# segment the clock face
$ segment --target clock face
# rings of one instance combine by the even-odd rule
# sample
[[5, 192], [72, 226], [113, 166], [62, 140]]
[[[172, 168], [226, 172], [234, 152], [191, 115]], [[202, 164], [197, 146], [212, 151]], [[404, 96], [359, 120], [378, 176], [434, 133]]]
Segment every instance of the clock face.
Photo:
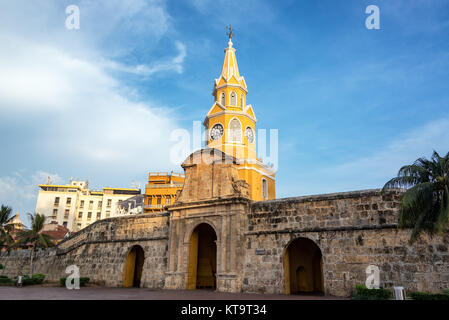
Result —
[[247, 127], [245, 131], [245, 135], [249, 143], [252, 143], [254, 140], [254, 135], [253, 130], [249, 127]]
[[215, 124], [210, 131], [210, 136], [212, 140], [217, 140], [222, 137], [222, 136], [224, 132], [223, 126], [220, 124]]

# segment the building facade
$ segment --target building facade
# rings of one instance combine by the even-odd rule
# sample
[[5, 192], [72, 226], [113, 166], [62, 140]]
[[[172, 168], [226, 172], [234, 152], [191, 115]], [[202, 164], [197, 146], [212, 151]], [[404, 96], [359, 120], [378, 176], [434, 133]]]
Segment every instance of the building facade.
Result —
[[118, 206], [119, 215], [122, 215], [139, 214], [143, 213], [144, 195], [140, 194], [127, 199], [119, 201]]
[[73, 232], [78, 231], [96, 221], [107, 218], [119, 216], [120, 212], [118, 205], [120, 201], [125, 200], [136, 195], [140, 194], [140, 189], [132, 188], [117, 188], [105, 187], [101, 190], [89, 190], [88, 180], [84, 181], [73, 181], [72, 179], [68, 185], [40, 184], [38, 196], [36, 204], [35, 212], [46, 215], [48, 223], [54, 222], [67, 228]]
[[[92, 283], [115, 287], [140, 287], [164, 289], [192, 289], [210, 288], [225, 292], [250, 292], [276, 294], [319, 293], [336, 296], [349, 296], [357, 284], [365, 284], [367, 268], [374, 265], [379, 269], [380, 287], [391, 289], [395, 286], [402, 286], [408, 291], [425, 291], [436, 292], [449, 287], [449, 232], [431, 237], [424, 234], [413, 245], [409, 245], [411, 230], [398, 228], [397, 224], [402, 190], [368, 190], [280, 199], [275, 199], [274, 173], [257, 159], [250, 134], [244, 136], [247, 127], [254, 130], [255, 118], [253, 110], [246, 105], [246, 83], [239, 75], [231, 40], [227, 49], [221, 78], [217, 81], [214, 90], [216, 100], [205, 122], [210, 138], [206, 148], [194, 152], [181, 164], [186, 176], [150, 173], [145, 195], [146, 205], [152, 205], [160, 197], [160, 207], [143, 214], [123, 216], [96, 221], [82, 230], [61, 241], [57, 247], [38, 252], [34, 262], [35, 272], [46, 274], [48, 280], [57, 281], [64, 276], [67, 265], [78, 265], [81, 277], [89, 277]], [[73, 212], [75, 224], [76, 212], [99, 212], [99, 219], [108, 207], [112, 216], [113, 202], [123, 195], [140, 190], [105, 188], [100, 192], [88, 191], [87, 185], [74, 182], [67, 186], [41, 185], [40, 197], [43, 209], [61, 222]], [[0, 253], [0, 261], [5, 267], [4, 274], [11, 277], [28, 272], [30, 253], [23, 250]], [[169, 194], [170, 203], [163, 202], [162, 196]]]
[[[402, 190], [393, 190], [383, 193], [379, 189], [261, 201], [252, 201], [249, 196], [249, 185], [238, 177], [238, 166], [235, 159], [230, 164], [217, 161], [217, 153], [206, 150], [208, 161], [192, 165], [185, 163], [186, 176], [185, 185], [177, 201], [164, 212], [130, 215], [97, 221], [60, 242], [57, 247], [39, 251], [34, 260], [34, 272], [45, 274], [48, 280], [56, 281], [65, 276], [66, 266], [76, 264], [82, 277], [89, 277], [94, 284], [115, 287], [140, 287], [160, 289], [195, 289], [210, 288], [224, 292], [249, 292], [274, 294], [317, 293], [346, 297], [354, 291], [355, 285], [365, 283], [367, 267], [374, 265], [379, 268], [380, 287], [392, 290], [393, 286], [402, 286], [408, 291], [423, 291], [436, 292], [449, 287], [449, 233], [431, 237], [425, 234], [412, 245], [407, 244], [412, 230], [396, 228]], [[12, 277], [29, 272], [29, 250], [1, 252], [0, 261], [5, 267], [3, 274]]]
[[150, 172], [148, 176], [148, 183], [145, 188], [144, 209], [144, 213], [158, 212], [162, 212], [165, 206], [173, 204], [176, 198], [178, 192], [182, 189], [185, 177], [184, 174], [169, 172]]

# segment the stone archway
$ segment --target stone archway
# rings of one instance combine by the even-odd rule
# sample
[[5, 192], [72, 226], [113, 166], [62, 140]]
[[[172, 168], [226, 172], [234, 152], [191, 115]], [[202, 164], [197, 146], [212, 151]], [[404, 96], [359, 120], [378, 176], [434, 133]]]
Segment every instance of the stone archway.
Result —
[[321, 250], [315, 242], [306, 238], [297, 238], [290, 243], [285, 250], [284, 259], [285, 294], [304, 293], [324, 293], [324, 289], [322, 255]]
[[216, 243], [217, 237], [215, 230], [207, 223], [200, 223], [193, 231], [190, 238], [187, 288], [191, 290], [205, 288], [216, 288], [217, 255], [217, 247]]
[[125, 266], [124, 287], [140, 287], [143, 266], [145, 257], [143, 247], [136, 245], [132, 247], [127, 256]]

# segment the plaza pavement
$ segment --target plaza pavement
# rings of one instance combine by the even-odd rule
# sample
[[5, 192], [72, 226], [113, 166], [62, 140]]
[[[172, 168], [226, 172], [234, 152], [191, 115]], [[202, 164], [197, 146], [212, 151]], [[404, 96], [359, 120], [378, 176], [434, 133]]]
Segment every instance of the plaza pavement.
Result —
[[261, 294], [237, 293], [226, 293], [209, 290], [160, 290], [144, 288], [117, 288], [95, 287], [82, 287], [78, 290], [69, 290], [63, 287], [49, 286], [30, 286], [19, 288], [8, 286], [0, 286], [0, 300], [326, 300], [345, 299], [328, 296], [304, 295], [283, 295]]

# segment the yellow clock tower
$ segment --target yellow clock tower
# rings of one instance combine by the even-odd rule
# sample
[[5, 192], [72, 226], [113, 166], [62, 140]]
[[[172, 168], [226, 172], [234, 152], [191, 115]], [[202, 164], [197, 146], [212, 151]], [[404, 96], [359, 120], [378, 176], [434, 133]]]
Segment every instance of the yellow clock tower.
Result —
[[275, 171], [257, 158], [255, 127], [257, 120], [252, 106], [247, 104], [246, 98], [248, 91], [244, 77], [240, 75], [235, 54], [235, 49], [231, 40], [232, 34], [230, 29], [228, 46], [225, 50], [225, 57], [220, 77], [215, 79], [213, 91], [214, 103], [207, 114], [203, 124], [206, 128], [207, 140], [207, 147], [218, 149], [229, 155], [237, 158], [239, 178], [245, 180], [250, 186], [251, 199], [257, 201], [275, 198]]

